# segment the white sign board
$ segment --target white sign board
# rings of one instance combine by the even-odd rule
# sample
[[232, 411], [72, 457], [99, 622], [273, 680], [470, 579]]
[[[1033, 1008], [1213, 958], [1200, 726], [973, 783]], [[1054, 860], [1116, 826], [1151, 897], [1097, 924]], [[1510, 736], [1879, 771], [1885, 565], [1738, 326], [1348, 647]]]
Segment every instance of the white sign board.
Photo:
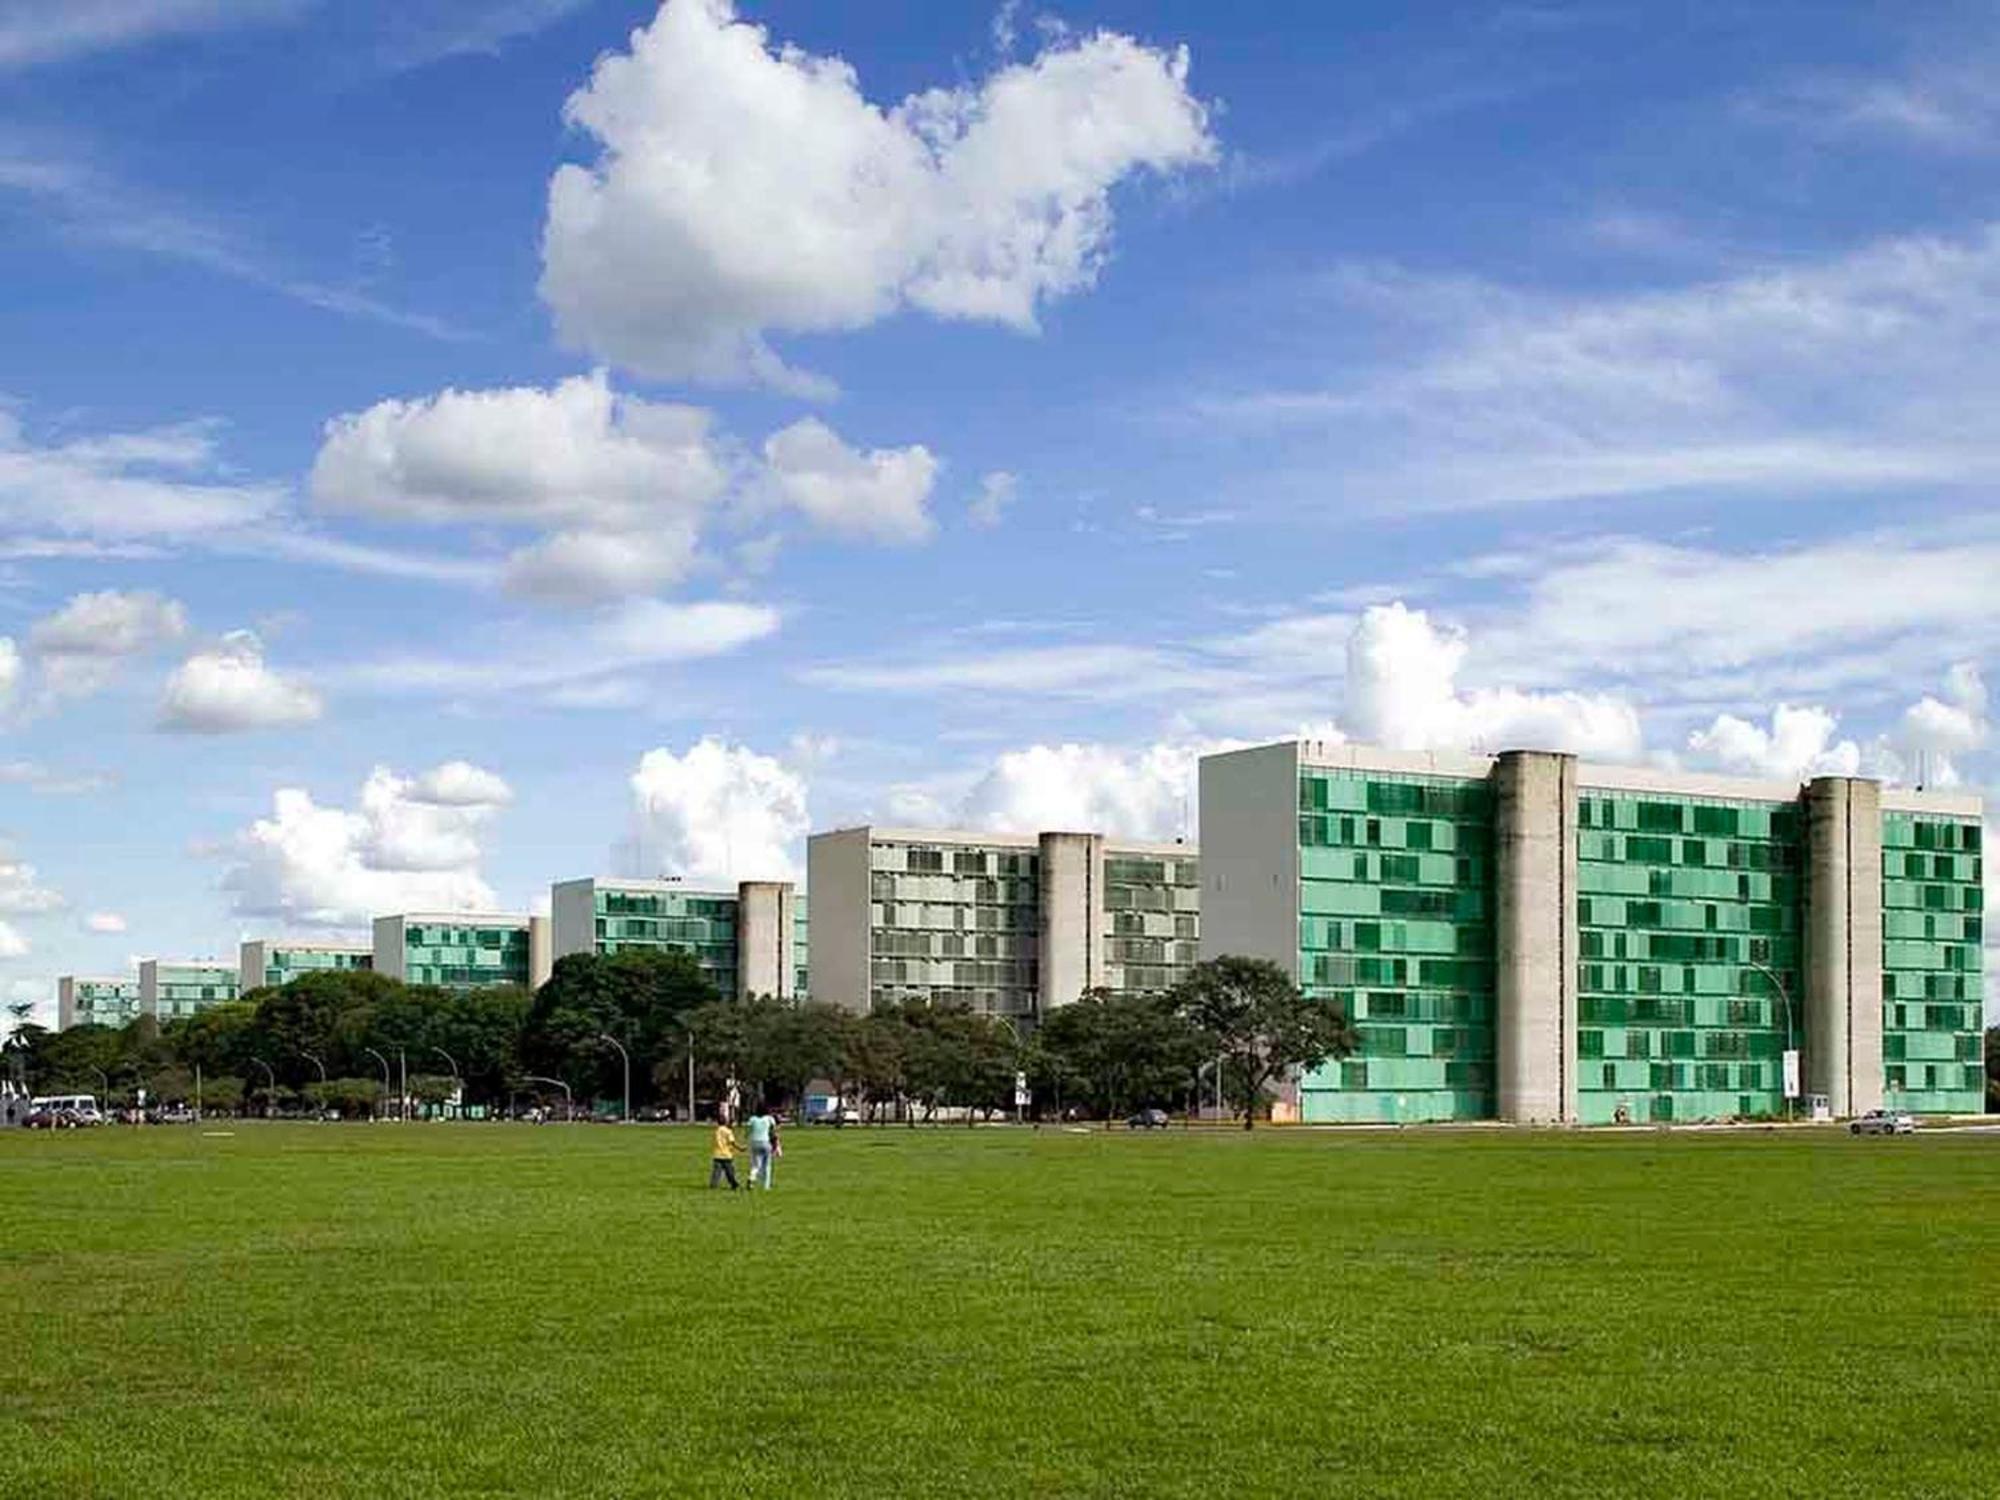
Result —
[[1801, 1093], [1801, 1082], [1800, 1053], [1797, 1049], [1787, 1049], [1783, 1054], [1784, 1097], [1788, 1099], [1797, 1099]]
[[1026, 1073], [1017, 1071], [1014, 1082], [1014, 1102], [1017, 1107], [1027, 1107], [1031, 1102]]

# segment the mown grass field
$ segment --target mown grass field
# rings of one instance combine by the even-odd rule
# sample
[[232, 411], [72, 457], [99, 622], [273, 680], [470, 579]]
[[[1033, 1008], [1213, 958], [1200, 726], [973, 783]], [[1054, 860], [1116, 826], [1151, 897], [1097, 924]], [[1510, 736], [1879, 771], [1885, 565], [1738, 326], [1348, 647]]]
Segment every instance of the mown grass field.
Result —
[[1996, 1495], [2000, 1480], [2000, 1136], [1866, 1140], [1819, 1132], [1676, 1135], [1204, 1133], [1143, 1136], [990, 1130], [793, 1132], [771, 1196], [704, 1192], [705, 1135], [661, 1127], [239, 1126], [225, 1139], [182, 1128], [0, 1137], [0, 1496], [1000, 1496]]

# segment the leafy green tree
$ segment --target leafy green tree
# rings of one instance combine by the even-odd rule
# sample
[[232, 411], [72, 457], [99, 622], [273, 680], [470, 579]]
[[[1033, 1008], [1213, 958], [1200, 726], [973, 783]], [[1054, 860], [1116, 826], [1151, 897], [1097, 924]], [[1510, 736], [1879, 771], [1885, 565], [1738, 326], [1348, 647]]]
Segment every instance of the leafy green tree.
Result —
[[380, 1079], [364, 1077], [335, 1077], [327, 1081], [308, 1084], [303, 1091], [306, 1098], [320, 1109], [337, 1111], [343, 1118], [359, 1118], [375, 1113], [382, 1098]]
[[766, 999], [749, 1008], [749, 1071], [768, 1099], [802, 1103], [812, 1079], [824, 1077], [838, 1086], [844, 1083], [849, 1034], [855, 1019], [845, 1010], [827, 1003], [789, 1004]]
[[235, 1113], [242, 1107], [245, 1096], [245, 1086], [240, 1078], [224, 1075], [204, 1079], [200, 1093], [201, 1107], [205, 1114], [226, 1115]]
[[1292, 1071], [1313, 1068], [1351, 1053], [1358, 1040], [1344, 1016], [1330, 1006], [1309, 1000], [1281, 967], [1267, 960], [1226, 955], [1198, 964], [1169, 995], [1174, 1008], [1200, 1033], [1206, 1053], [1219, 1058], [1225, 1094], [1242, 1109], [1245, 1130], [1251, 1129], [1268, 1084]]
[[1186, 1095], [1204, 1053], [1202, 1037], [1165, 995], [1117, 995], [1101, 988], [1086, 992], [1077, 1003], [1057, 1008], [1046, 1018], [1037, 1036], [1038, 1088], [1086, 1105], [1101, 1118], [1111, 1119], [1133, 1108], [1176, 1103]]
[[604, 1046], [599, 1038], [607, 1033], [621, 1042], [631, 1055], [635, 1084], [643, 1085], [650, 1076], [650, 1065], [665, 1057], [682, 1055], [681, 1019], [721, 999], [692, 956], [679, 950], [637, 949], [604, 956], [581, 954], [557, 959], [550, 979], [535, 992], [522, 1026], [518, 1055], [526, 1070], [566, 1079], [581, 1099], [618, 1096], [622, 1085], [622, 1067], [615, 1050]]
[[877, 1117], [883, 1106], [899, 1104], [908, 1091], [907, 1062], [908, 1029], [899, 1010], [887, 1008], [857, 1018], [846, 1036], [846, 1052], [841, 1071], [844, 1082], [854, 1089]]

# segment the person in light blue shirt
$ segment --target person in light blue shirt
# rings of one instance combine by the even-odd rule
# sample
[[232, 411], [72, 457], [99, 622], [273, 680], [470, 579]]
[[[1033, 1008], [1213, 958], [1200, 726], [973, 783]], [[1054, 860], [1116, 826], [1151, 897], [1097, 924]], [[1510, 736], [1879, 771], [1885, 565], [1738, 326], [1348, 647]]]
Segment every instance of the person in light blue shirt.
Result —
[[778, 1127], [775, 1119], [762, 1104], [746, 1123], [751, 1161], [750, 1183], [753, 1188], [761, 1185], [767, 1192], [773, 1186], [772, 1169], [778, 1146]]

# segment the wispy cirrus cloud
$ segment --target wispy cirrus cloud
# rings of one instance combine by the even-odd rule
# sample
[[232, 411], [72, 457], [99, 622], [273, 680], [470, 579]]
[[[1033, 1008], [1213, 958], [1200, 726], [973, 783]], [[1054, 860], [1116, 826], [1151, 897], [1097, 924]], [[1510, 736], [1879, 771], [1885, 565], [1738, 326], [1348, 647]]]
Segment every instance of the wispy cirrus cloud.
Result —
[[1361, 509], [1455, 510], [1595, 497], [1704, 493], [1762, 497], [1987, 484], [2000, 479], [2000, 445], [1987, 418], [2000, 391], [2000, 224], [1962, 234], [1891, 237], [1825, 260], [1768, 265], [1732, 276], [1609, 297], [1527, 291], [1464, 275], [1420, 275], [1395, 266], [1344, 265], [1324, 281], [1330, 317], [1381, 323], [1418, 351], [1412, 357], [1331, 372], [1323, 383], [1246, 390], [1196, 399], [1187, 412], [1192, 423], [1266, 435], [1291, 463], [1339, 462], [1342, 495]]
[[15, 69], [171, 38], [217, 32], [233, 28], [276, 24], [295, 19], [311, 7], [316, 0], [0, 0], [0, 70]]
[[338, 315], [356, 317], [443, 340], [461, 340], [468, 335], [441, 318], [396, 306], [361, 288], [301, 275], [240, 229], [187, 204], [126, 181], [94, 163], [46, 143], [0, 137], [0, 195], [9, 195], [32, 211], [19, 215], [35, 229], [77, 242], [180, 262], [265, 290], [283, 298]]

